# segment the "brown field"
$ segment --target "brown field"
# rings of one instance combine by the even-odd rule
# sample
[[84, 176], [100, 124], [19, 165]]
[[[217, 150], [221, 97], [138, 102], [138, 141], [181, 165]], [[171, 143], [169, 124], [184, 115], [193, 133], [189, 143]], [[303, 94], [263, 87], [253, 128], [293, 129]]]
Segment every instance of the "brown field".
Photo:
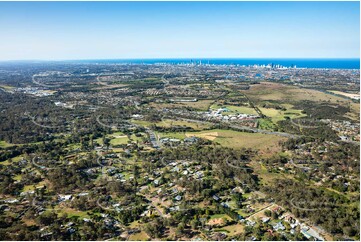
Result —
[[281, 103], [288, 104], [307, 100], [311, 101], [328, 102], [336, 104], [340, 104], [346, 106], [350, 105], [352, 112], [344, 115], [354, 119], [358, 119], [360, 112], [360, 103], [354, 103], [347, 99], [330, 94], [325, 93], [320, 91], [302, 88], [294, 86], [277, 83], [265, 82], [261, 82], [260, 84], [252, 85], [249, 90], [242, 90], [241, 92], [247, 95], [253, 102], [269, 100], [278, 101]]
[[348, 102], [345, 99], [329, 94], [314, 90], [301, 88], [299, 87], [277, 83], [265, 82], [259, 83], [261, 84], [252, 85], [250, 89], [241, 92], [244, 93], [248, 96], [263, 100], [281, 100], [288, 101], [286, 100], [297, 101], [307, 100], [316, 101], [329, 101], [335, 103], [338, 101], [341, 102]]
[[279, 142], [287, 140], [285, 139], [287, 138], [274, 135], [265, 134], [257, 133], [250, 133], [228, 130], [215, 129], [213, 130], [209, 130], [198, 132], [188, 132], [185, 134], [187, 137], [194, 136], [206, 139], [217, 142], [221, 145], [227, 147], [236, 148], [249, 148], [258, 149], [262, 151], [262, 153], [268, 153], [280, 151]]
[[189, 107], [194, 108], [203, 111], [207, 111], [212, 103], [215, 102], [212, 100], [199, 100], [196, 102], [184, 102], [166, 103], [151, 103], [150, 106], [156, 108], [160, 109], [165, 108], [170, 108]]
[[143, 231], [141, 231], [141, 232], [133, 234], [130, 235], [128, 240], [131, 241], [145, 241], [149, 239], [149, 236]]
[[178, 120], [165, 119], [165, 120], [160, 121], [162, 122], [154, 123], [158, 126], [168, 127], [177, 126], [183, 126], [190, 127], [196, 130], [201, 130], [210, 127], [210, 125], [201, 123], [192, 122], [188, 121]]
[[206, 139], [213, 141], [214, 140], [218, 137], [218, 132], [205, 132], [207, 133], [202, 133], [195, 135], [191, 133], [186, 133], [186, 136], [189, 137], [195, 136]]
[[107, 84], [106, 82], [102, 82], [98, 81], [100, 82], [93, 83], [99, 85], [99, 87], [96, 87], [92, 89], [95, 90], [104, 90], [108, 89], [119, 88], [127, 86], [128, 85], [122, 84]]
[[327, 90], [330, 92], [340, 95], [350, 98], [360, 97], [360, 94], [358, 93], [348, 93], [339, 91]]
[[215, 214], [217, 215], [213, 215], [208, 221], [207, 224], [212, 225], [221, 225], [225, 224], [227, 220], [231, 220], [231, 219], [228, 215], [224, 214]]
[[231, 236], [235, 236], [233, 235], [239, 234], [243, 232], [244, 232], [244, 225], [240, 224], [233, 224], [235, 225], [231, 225], [225, 226], [221, 228], [220, 229], [229, 231], [228, 235]]

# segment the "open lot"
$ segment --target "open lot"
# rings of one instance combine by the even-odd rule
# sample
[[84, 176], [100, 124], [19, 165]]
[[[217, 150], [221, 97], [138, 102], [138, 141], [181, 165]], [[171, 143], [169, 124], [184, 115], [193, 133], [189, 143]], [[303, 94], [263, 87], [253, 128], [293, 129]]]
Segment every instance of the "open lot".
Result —
[[222, 230], [224, 230], [228, 231], [228, 235], [231, 236], [233, 236], [244, 232], [244, 225], [240, 224], [233, 224], [235, 225], [230, 225], [219, 228]]
[[199, 100], [195, 102], [183, 102], [165, 103], [151, 103], [150, 106], [160, 109], [165, 108], [178, 108], [182, 107], [182, 108], [186, 107], [190, 107], [196, 109], [200, 111], [207, 111], [212, 103], [215, 101], [213, 100]]
[[157, 135], [161, 138], [170, 138], [183, 139], [187, 137], [185, 133], [175, 132], [169, 132], [165, 133], [157, 132]]
[[262, 149], [263, 151], [270, 150], [274, 150], [274, 149], [278, 150], [279, 146], [278, 145], [279, 141], [287, 140], [285, 138], [273, 135], [264, 134], [258, 133], [251, 133], [241, 132], [230, 130], [224, 130], [216, 129], [214, 130], [210, 130], [198, 132], [187, 132], [186, 135], [189, 136], [194, 136], [203, 138], [211, 140], [219, 143], [224, 146], [234, 148], [247, 148]]
[[335, 104], [347, 106], [350, 105], [352, 112], [351, 117], [356, 118], [354, 114], [359, 115], [360, 104], [351, 102], [349, 99], [344, 98], [330, 94], [315, 90], [307, 89], [289, 85], [277, 83], [261, 82], [260, 84], [252, 85], [249, 90], [242, 90], [241, 92], [247, 95], [251, 100], [257, 104], [263, 101], [276, 101], [282, 104], [293, 104], [298, 102], [307, 100], [311, 101], [322, 102], [327, 102]]
[[306, 115], [302, 113], [302, 110], [291, 109], [287, 109], [286, 111], [274, 109], [275, 108], [259, 108], [264, 115], [271, 118], [271, 120], [275, 123], [279, 122], [277, 121], [285, 120], [285, 117], [288, 117], [292, 119], [297, 118], [305, 117]]
[[141, 231], [141, 232], [130, 235], [129, 238], [130, 241], [144, 241], [149, 240], [149, 236], [143, 231]]
[[214, 214], [216, 215], [212, 215], [210, 219], [209, 219], [207, 223], [210, 225], [220, 225], [225, 224], [227, 220], [231, 221], [232, 220], [228, 215], [224, 214]]
[[15, 144], [11, 144], [5, 141], [0, 141], [0, 148], [6, 148], [14, 145]]
[[226, 114], [229, 113], [237, 113], [250, 114], [257, 115], [257, 113], [254, 108], [243, 106], [223, 105], [225, 106], [221, 105], [215, 104], [211, 106], [210, 109], [215, 110], [219, 109], [220, 108], [226, 108], [231, 112], [225, 112]]
[[178, 120], [164, 119], [163, 121], [156, 123], [154, 123], [158, 126], [167, 127], [179, 126], [183, 126], [190, 127], [196, 130], [201, 130], [210, 127], [210, 125], [199, 123], [192, 122], [188, 121]]
[[204, 132], [202, 133], [197, 133], [196, 135], [193, 133], [187, 133], [186, 136], [189, 137], [195, 136], [206, 139], [211, 140], [211, 141], [215, 140], [218, 136], [219, 135], [218, 132]]
[[360, 98], [360, 94], [358, 93], [348, 93], [339, 91], [329, 90], [328, 91], [338, 95], [340, 95], [350, 98], [354, 99], [358, 99]]

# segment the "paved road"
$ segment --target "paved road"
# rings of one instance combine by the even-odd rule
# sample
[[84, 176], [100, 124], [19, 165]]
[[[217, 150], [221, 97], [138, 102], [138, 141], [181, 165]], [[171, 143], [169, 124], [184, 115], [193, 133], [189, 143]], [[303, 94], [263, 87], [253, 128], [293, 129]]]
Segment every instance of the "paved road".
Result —
[[159, 142], [159, 140], [155, 133], [150, 129], [146, 128], [146, 132], [149, 134], [150, 140], [152, 144], [153, 147], [159, 149], [161, 146]]
[[59, 85], [49, 85], [41, 83], [35, 80], [35, 77], [39, 76], [36, 74], [32, 76], [32, 82], [38, 85], [50, 88], [53, 87], [59, 87]]
[[303, 169], [308, 170], [312, 169], [309, 167], [305, 167], [301, 165], [295, 164], [293, 160], [294, 159], [290, 159], [288, 162], [288, 163], [293, 165], [293, 166]]
[[[150, 205], [155, 208], [155, 209], [159, 214], [162, 217], [170, 217], [165, 215], [158, 209], [158, 208], [154, 203], [153, 199], [146, 194], [140, 193], [141, 192], [137, 193], [138, 195], [143, 196], [148, 200], [150, 201]], [[141, 188], [140, 191], [144, 190], [146, 188]]]
[[169, 85], [169, 81], [167, 79], [166, 80], [164, 76], [167, 74], [164, 74], [161, 78], [161, 79], [165, 86]]

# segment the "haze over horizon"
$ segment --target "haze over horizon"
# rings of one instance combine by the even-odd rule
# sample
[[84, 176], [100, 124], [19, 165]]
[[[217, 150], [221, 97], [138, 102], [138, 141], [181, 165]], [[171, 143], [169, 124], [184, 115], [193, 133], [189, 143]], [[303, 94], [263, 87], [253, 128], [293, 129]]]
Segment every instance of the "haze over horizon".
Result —
[[0, 2], [0, 30], [2, 34], [0, 41], [0, 60], [76, 60], [99, 59], [142, 59], [201, 58], [359, 58], [360, 52], [360, 10], [359, 2]]

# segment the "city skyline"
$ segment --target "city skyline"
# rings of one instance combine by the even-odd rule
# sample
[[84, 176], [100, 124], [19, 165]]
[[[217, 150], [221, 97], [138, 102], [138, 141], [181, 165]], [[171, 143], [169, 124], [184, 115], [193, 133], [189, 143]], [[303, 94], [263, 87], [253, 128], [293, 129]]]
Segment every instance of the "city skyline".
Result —
[[359, 2], [102, 2], [0, 2], [0, 28], [2, 35], [0, 42], [0, 60], [61, 60], [84, 59], [136, 59], [169, 58], [359, 58], [360, 50]]

